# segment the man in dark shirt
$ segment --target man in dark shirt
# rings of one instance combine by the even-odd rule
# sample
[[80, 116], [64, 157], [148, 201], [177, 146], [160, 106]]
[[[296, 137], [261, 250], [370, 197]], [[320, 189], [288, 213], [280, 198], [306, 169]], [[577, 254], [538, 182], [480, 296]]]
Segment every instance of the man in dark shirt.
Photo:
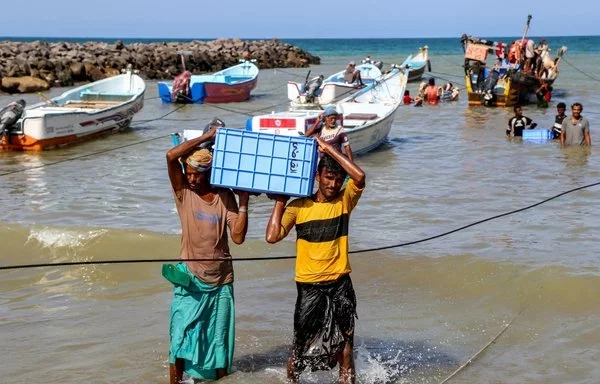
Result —
[[553, 138], [556, 139], [560, 138], [561, 133], [562, 129], [562, 125], [563, 121], [566, 117], [565, 110], [566, 112], [566, 104], [562, 102], [561, 102], [557, 104], [557, 115], [556, 115], [554, 124], [552, 128]]
[[511, 137], [515, 137], [522, 136], [524, 129], [534, 129], [537, 125], [533, 120], [525, 116], [523, 116], [521, 107], [517, 105], [514, 108], [515, 115], [508, 122], [508, 127], [506, 131], [507, 136]]

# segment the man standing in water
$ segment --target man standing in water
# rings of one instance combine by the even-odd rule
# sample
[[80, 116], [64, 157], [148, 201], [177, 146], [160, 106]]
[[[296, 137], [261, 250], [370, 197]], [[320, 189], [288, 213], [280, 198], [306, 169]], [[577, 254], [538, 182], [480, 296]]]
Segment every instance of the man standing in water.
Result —
[[571, 106], [572, 112], [571, 117], [568, 117], [563, 120], [560, 139], [562, 147], [572, 145], [591, 146], [591, 138], [590, 134], [589, 121], [580, 114], [583, 110], [582, 104], [576, 102]]
[[566, 116], [565, 112], [566, 108], [566, 104], [563, 102], [559, 102], [556, 107], [557, 109], [557, 115], [555, 116], [555, 120], [554, 124], [552, 128], [553, 138], [555, 139], [559, 139], [561, 135], [562, 128], [562, 124]]
[[213, 154], [206, 148], [196, 148], [201, 144], [212, 140], [217, 133], [214, 127], [198, 138], [187, 141], [169, 150], [167, 156], [168, 171], [182, 228], [180, 259], [204, 259], [203, 261], [183, 262], [176, 265], [163, 265], [163, 276], [174, 284], [174, 296], [171, 309], [170, 330], [170, 384], [182, 381], [183, 372], [194, 378], [214, 380], [231, 373], [234, 344], [235, 328], [233, 290], [233, 273], [232, 260], [228, 245], [227, 228], [231, 233], [231, 240], [238, 245], [244, 242], [248, 222], [247, 213], [249, 196], [247, 192], [238, 191], [239, 209], [234, 195], [230, 190], [212, 187], [209, 182]]
[[523, 137], [523, 129], [534, 129], [537, 125], [533, 120], [528, 117], [524, 116], [521, 106], [517, 105], [513, 109], [515, 114], [508, 122], [508, 126], [506, 130], [506, 135], [509, 137]]
[[[310, 197], [295, 199], [286, 208], [287, 196], [272, 195], [275, 203], [266, 231], [266, 242], [275, 243], [283, 239], [295, 225], [297, 234], [296, 249], [297, 254], [295, 279], [298, 293], [294, 316], [294, 333], [293, 350], [287, 365], [287, 375], [292, 382], [297, 383], [301, 373], [307, 366], [313, 370], [330, 369], [339, 363], [340, 383], [355, 383], [355, 373], [353, 351], [354, 325], [356, 314], [356, 299], [349, 273], [351, 272], [348, 255], [348, 231], [350, 214], [360, 198], [365, 187], [365, 174], [357, 165], [320, 138], [316, 138], [323, 156], [318, 165], [316, 179], [319, 185], [317, 193]], [[350, 178], [345, 189], [341, 189], [347, 174]]]

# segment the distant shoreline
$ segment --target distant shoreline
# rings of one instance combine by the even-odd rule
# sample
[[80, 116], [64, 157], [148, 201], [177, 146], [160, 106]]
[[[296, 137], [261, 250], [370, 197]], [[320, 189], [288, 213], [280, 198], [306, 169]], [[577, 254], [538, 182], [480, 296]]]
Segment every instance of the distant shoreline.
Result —
[[[205, 41], [209, 41], [221, 39], [217, 37], [212, 38], [208, 37], [173, 38], [165, 37], [125, 37], [73, 36], [50, 36], [46, 37], [42, 36], [0, 36], [0, 41], [31, 42], [38, 40], [49, 42], [78, 41], [88, 41], [115, 42], [120, 40], [124, 42], [178, 42]], [[320, 40], [324, 41], [343, 40], [411, 40], [434, 39], [453, 39], [460, 38], [460, 36], [440, 37], [429, 36], [425, 37], [368, 37], [352, 38], [334, 37], [330, 38], [318, 37], [314, 38], [294, 37], [248, 37], [220, 38], [223, 39], [239, 39], [243, 41], [265, 40], [298, 41]], [[546, 38], [593, 38], [600, 37], [600, 35], [531, 35], [530, 37], [535, 39]], [[518, 35], [512, 36], [501, 36], [479, 35], [483, 38], [505, 40], [522, 37]]]

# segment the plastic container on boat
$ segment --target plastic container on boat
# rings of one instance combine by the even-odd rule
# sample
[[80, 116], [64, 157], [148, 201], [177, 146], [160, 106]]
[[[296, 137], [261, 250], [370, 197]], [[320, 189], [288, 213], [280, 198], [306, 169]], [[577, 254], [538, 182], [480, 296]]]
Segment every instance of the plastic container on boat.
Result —
[[317, 144], [314, 139], [296, 136], [279, 135], [235, 129], [221, 128], [217, 132], [214, 148], [213, 161], [210, 183], [214, 185], [231, 188], [263, 193], [272, 193], [296, 196], [307, 196], [312, 194], [317, 163]]
[[532, 141], [547, 141], [553, 139], [553, 132], [549, 129], [524, 129], [523, 132], [523, 140]]

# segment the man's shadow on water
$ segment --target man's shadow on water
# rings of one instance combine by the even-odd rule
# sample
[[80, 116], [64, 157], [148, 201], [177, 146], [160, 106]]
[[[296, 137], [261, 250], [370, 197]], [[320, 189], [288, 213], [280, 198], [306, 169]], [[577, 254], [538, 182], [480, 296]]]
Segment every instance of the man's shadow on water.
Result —
[[[357, 338], [355, 342], [354, 353], [358, 368], [357, 375], [361, 377], [361, 367], [372, 365], [383, 366], [389, 374], [384, 382], [394, 382], [400, 379], [409, 377], [414, 372], [424, 371], [429, 372], [445, 372], [461, 363], [455, 358], [443, 352], [439, 351], [436, 347], [420, 341], [387, 340], [375, 338]], [[263, 371], [268, 368], [279, 367], [284, 368], [291, 351], [291, 345], [280, 345], [263, 352], [244, 355], [236, 358], [234, 364], [238, 371], [247, 373]]]

